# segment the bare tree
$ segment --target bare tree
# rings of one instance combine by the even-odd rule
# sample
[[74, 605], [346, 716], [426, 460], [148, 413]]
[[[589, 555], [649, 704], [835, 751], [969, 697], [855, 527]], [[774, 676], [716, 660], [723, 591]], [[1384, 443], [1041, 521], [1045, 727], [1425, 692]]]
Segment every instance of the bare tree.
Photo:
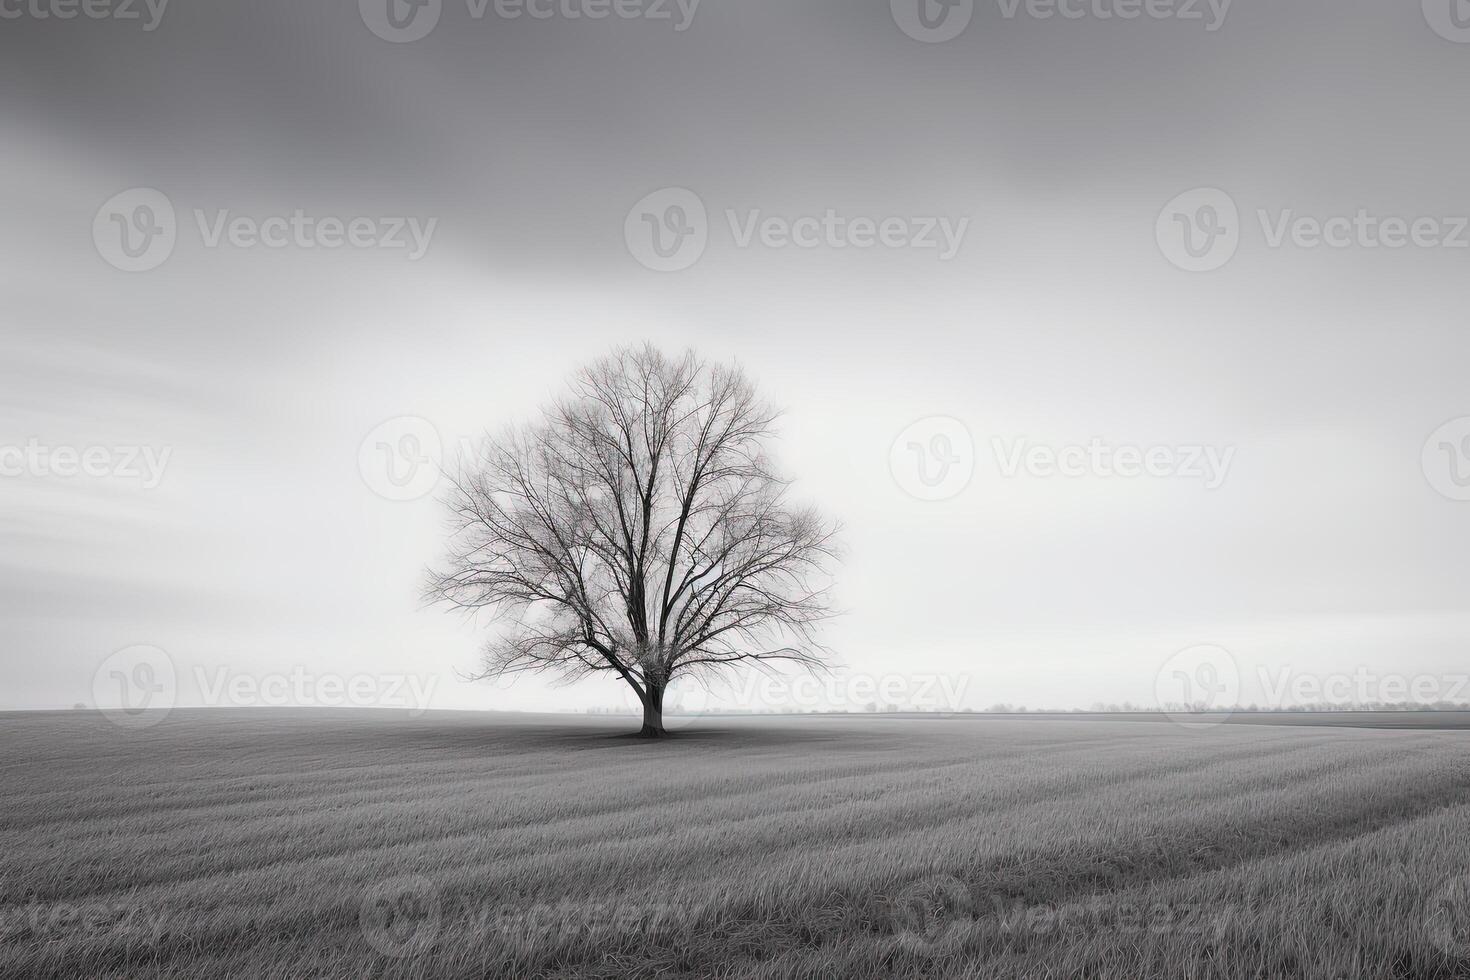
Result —
[[485, 441], [476, 458], [462, 466], [447, 497], [451, 515], [449, 556], [443, 569], [432, 573], [426, 597], [466, 609], [488, 608], [513, 620], [487, 644], [480, 678], [547, 671], [569, 680], [611, 670], [632, 688], [643, 706], [643, 736], [662, 736], [664, 693], [677, 675], [702, 675], [766, 661], [790, 661], [812, 670], [826, 667], [826, 652], [815, 640], [815, 627], [833, 612], [829, 600], [836, 528], [813, 509], [793, 506], [765, 451], [776, 416], [739, 368], [707, 364], [691, 353], [670, 359], [651, 346], [618, 350], [576, 373], [567, 396], [542, 411], [540, 420]]

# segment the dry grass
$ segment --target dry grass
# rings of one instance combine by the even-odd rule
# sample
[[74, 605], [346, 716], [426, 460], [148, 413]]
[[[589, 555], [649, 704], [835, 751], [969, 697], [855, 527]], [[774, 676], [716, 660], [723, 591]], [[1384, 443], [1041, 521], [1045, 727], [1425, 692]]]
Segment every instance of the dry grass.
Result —
[[1470, 871], [1470, 733], [1233, 725], [1196, 733], [1158, 722], [976, 719], [817, 718], [710, 723], [663, 743], [615, 737], [620, 721], [444, 714], [411, 719], [386, 713], [175, 712], [156, 728], [122, 733], [93, 713], [0, 716], [5, 745], [0, 976], [254, 977], [717, 976], [762, 977], [959, 976], [1010, 978], [1470, 978], [1470, 892], [1456, 877]]

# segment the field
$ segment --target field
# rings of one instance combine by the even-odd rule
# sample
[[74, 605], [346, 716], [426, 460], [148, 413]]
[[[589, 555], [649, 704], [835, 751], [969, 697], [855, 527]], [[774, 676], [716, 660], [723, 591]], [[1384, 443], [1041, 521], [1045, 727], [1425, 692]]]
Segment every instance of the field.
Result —
[[156, 727], [123, 732], [93, 712], [0, 715], [4, 795], [0, 795], [0, 977], [412, 977], [605, 976], [1109, 978], [1470, 978], [1470, 868], [1470, 732], [1249, 724], [1190, 731], [1158, 720], [828, 717], [702, 720], [665, 742], [619, 737], [628, 719], [435, 713], [416, 718], [386, 712], [177, 711]]

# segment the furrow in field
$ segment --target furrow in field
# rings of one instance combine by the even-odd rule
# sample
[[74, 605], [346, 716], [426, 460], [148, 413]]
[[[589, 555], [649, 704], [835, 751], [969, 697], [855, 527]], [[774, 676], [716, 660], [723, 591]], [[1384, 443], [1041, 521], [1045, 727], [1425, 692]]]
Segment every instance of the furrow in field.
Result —
[[[901, 838], [945, 829], [947, 819], [935, 820], [923, 814], [933, 803], [920, 800], [914, 812], [878, 812], [879, 822], [828, 818], [796, 823], [771, 821], [758, 834], [747, 832], [731, 842], [730, 835], [717, 828], [693, 836], [686, 834], [674, 841], [618, 841], [598, 849], [591, 855], [571, 853], [555, 861], [540, 859], [490, 863], [468, 842], [436, 842], [436, 846], [408, 856], [414, 858], [411, 869], [430, 871], [450, 860], [456, 873], [463, 868], [479, 868], [479, 883], [507, 894], [524, 894], [532, 878], [571, 884], [580, 877], [587, 879], [574, 886], [575, 893], [583, 896], [620, 884], [620, 869], [654, 866], [661, 851], [671, 849], [692, 861], [703, 860], [703, 871], [719, 871], [719, 860], [737, 861], [740, 852], [754, 849], [770, 858], [790, 850], [800, 852], [837, 839], [847, 846], [860, 846], [864, 840], [892, 834], [885, 827], [896, 820], [903, 831]], [[228, 893], [239, 891], [230, 901], [244, 903], [262, 892], [273, 895], [290, 886], [292, 876], [305, 875], [317, 883], [339, 879], [343, 866], [337, 862], [308, 861], [309, 867], [283, 868], [278, 875], [255, 872], [226, 881], [180, 883], [176, 888], [138, 892], [136, 900], [159, 904], [204, 888]], [[1023, 815], [1010, 822], [1019, 831], [1046, 817], [1044, 812], [1031, 819]], [[1231, 780], [1221, 780], [1217, 791], [1222, 794], [1236, 794], [1237, 788]], [[588, 863], [604, 865], [603, 871], [587, 876]], [[1248, 781], [1252, 774], [1243, 770], [1235, 776]], [[971, 809], [968, 800], [959, 813]], [[1129, 795], [1125, 788], [1118, 795]]]
[[[428, 841], [474, 841], [480, 848], [497, 846], [493, 858], [527, 857], [599, 844], [610, 836], [629, 841], [659, 835], [658, 827], [676, 825], [686, 830], [714, 824], [769, 820], [784, 814], [821, 811], [833, 804], [850, 807], [864, 795], [851, 787], [866, 784], [868, 795], [904, 795], [947, 774], [974, 772], [974, 760], [954, 763], [799, 780], [803, 790], [795, 806], [782, 802], [791, 786], [762, 779], [760, 789], [683, 798], [672, 802], [647, 803], [645, 793], [635, 797], [642, 805], [528, 821], [524, 814], [506, 815], [487, 822], [477, 811], [437, 823], [413, 812], [398, 814], [375, 807], [369, 822], [359, 828], [343, 828], [340, 813], [322, 814], [324, 833], [309, 841], [283, 840], [280, 826], [246, 842], [214, 836], [182, 855], [180, 837], [172, 829], [153, 835], [154, 848], [137, 835], [106, 841], [101, 848], [80, 840], [57, 870], [73, 890], [84, 884], [95, 895], [161, 882], [200, 878], [355, 853], [373, 853]], [[1105, 777], [1081, 766], [1062, 777], [1044, 778], [1035, 785], [1006, 786], [1004, 780], [1026, 775], [1028, 766], [1018, 765], [1013, 773], [994, 767], [1024, 757], [1018, 754], [1005, 759], [990, 757], [984, 777], [986, 797], [971, 800], [951, 792], [936, 803], [926, 793], [917, 808], [935, 820], [970, 806], [1016, 806], [1029, 800], [1085, 793]], [[1136, 760], [1116, 756], [1110, 781], [1159, 777], [1199, 767], [1200, 761], [1187, 757], [1161, 770], [1154, 752], [1143, 749]], [[1218, 766], [1242, 759], [1259, 760], [1308, 750], [1311, 742], [1288, 740], [1266, 753], [1259, 744], [1209, 756], [1209, 765]], [[124, 853], [140, 866], [122, 882], [88, 881], [88, 867], [116, 867]], [[455, 808], [455, 801], [433, 801], [439, 809]], [[814, 805], [811, 800], [824, 793], [829, 802]], [[57, 898], [38, 891], [38, 899]], [[973, 794], [981, 787], [961, 787]], [[27, 853], [14, 855], [23, 863]]]

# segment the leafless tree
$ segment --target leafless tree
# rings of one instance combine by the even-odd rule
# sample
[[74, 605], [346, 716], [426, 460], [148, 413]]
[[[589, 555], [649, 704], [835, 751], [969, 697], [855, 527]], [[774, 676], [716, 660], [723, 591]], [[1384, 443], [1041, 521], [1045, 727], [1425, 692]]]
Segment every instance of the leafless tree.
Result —
[[643, 736], [662, 736], [664, 693], [676, 676], [695, 675], [702, 684], [712, 672], [785, 660], [813, 670], [826, 667], [826, 651], [815, 639], [816, 626], [831, 615], [830, 592], [836, 527], [811, 508], [794, 506], [766, 451], [776, 416], [739, 368], [708, 364], [689, 352], [674, 359], [646, 346], [618, 350], [574, 374], [568, 394], [541, 412], [539, 420], [490, 439], [450, 482], [450, 552], [443, 568], [432, 573], [426, 597], [468, 610], [487, 608], [510, 620], [487, 645], [481, 678], [547, 671], [569, 680], [611, 670], [632, 688], [643, 706]]

